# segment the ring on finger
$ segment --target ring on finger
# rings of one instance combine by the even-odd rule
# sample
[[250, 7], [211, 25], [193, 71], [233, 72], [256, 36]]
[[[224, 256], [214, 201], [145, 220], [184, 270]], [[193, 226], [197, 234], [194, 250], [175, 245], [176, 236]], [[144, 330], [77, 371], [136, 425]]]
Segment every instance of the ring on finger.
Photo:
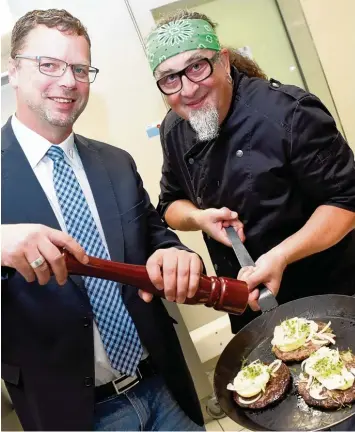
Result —
[[37, 259], [30, 263], [30, 266], [34, 269], [35, 269], [41, 266], [45, 261], [45, 259], [40, 255]]

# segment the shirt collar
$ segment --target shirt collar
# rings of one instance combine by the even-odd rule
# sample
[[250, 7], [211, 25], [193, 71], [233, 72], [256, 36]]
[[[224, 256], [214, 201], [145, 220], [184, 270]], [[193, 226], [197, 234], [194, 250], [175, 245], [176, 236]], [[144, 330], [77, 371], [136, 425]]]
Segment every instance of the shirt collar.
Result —
[[[11, 121], [11, 124], [15, 135], [33, 170], [45, 156], [48, 150], [53, 144], [26, 126], [13, 114]], [[65, 154], [67, 159], [72, 163], [80, 167], [82, 166], [79, 156], [74, 143], [74, 135], [73, 132], [61, 143], [57, 145], [61, 147]]]

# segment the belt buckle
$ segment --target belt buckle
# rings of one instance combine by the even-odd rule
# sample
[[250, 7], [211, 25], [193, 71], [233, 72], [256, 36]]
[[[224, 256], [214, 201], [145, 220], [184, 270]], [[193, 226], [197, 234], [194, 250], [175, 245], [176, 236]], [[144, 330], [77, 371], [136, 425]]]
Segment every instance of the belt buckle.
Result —
[[127, 391], [133, 387], [137, 384], [142, 380], [142, 376], [139, 370], [139, 368], [137, 368], [136, 375], [132, 377], [132, 376], [123, 375], [120, 377], [112, 381], [113, 386], [117, 394], [118, 395], [119, 395]]

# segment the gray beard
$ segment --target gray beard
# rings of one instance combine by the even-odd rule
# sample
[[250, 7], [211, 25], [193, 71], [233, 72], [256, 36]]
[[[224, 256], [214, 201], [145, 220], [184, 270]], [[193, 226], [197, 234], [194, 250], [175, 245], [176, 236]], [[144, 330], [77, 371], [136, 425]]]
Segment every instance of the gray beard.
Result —
[[189, 117], [190, 124], [197, 134], [198, 140], [201, 141], [206, 141], [214, 139], [218, 136], [219, 128], [219, 117], [218, 113], [217, 108], [211, 106], [207, 106], [197, 110], [193, 110]]

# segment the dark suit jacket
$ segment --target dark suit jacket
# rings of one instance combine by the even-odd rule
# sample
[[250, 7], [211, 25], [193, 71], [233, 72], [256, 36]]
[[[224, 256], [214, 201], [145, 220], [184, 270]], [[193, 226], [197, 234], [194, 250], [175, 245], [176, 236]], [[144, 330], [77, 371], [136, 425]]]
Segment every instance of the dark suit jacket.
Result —
[[[2, 276], [6, 276], [2, 289], [2, 374], [23, 427], [27, 430], [89, 430], [93, 428], [94, 399], [94, 373], [93, 314], [81, 277], [71, 276], [64, 287], [59, 287], [53, 277], [46, 286], [40, 286], [37, 282], [27, 283], [19, 273], [2, 267]], [[145, 264], [148, 257], [157, 249], [172, 247], [183, 248], [176, 235], [163, 226], [145, 191], [133, 160], [130, 155], [121, 149], [76, 135], [75, 141], [94, 196], [112, 260], [137, 264]], [[123, 300], [136, 325], [141, 340], [148, 350], [155, 365], [164, 377], [172, 393], [186, 414], [198, 424], [203, 424], [199, 402], [173, 326], [173, 321], [158, 298], [147, 304], [139, 297], [135, 288], [123, 285], [122, 292]], [[60, 229], [54, 213], [14, 134], [9, 120], [2, 130], [2, 224], [36, 223]]]

